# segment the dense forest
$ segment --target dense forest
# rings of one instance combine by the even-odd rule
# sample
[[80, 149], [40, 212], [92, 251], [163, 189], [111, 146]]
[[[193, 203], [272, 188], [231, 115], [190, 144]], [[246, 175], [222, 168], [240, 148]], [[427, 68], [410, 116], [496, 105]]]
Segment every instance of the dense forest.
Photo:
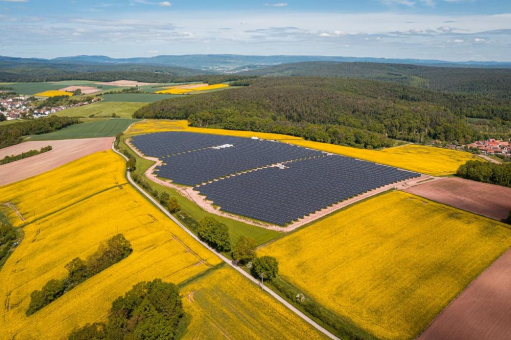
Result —
[[50, 116], [52, 117], [33, 120], [27, 120], [7, 125], [0, 125], [0, 149], [9, 146], [17, 144], [22, 142], [24, 136], [48, 133], [64, 128], [71, 125], [81, 123], [77, 118]]
[[153, 118], [188, 119], [192, 126], [210, 127], [280, 133], [303, 137], [309, 140], [367, 148], [379, 148], [393, 145], [395, 139], [421, 143], [433, 140], [464, 143], [487, 136], [468, 124], [466, 117], [483, 118], [496, 123], [498, 128], [511, 122], [511, 108], [507, 100], [474, 96], [443, 93], [395, 84], [375, 81], [337, 78], [289, 77], [274, 78], [260, 78], [244, 80], [233, 83], [241, 88], [157, 102], [140, 109], [134, 114], [134, 118]]
[[439, 67], [397, 64], [392, 64], [357, 62], [305, 62], [301, 63], [285, 64], [241, 73], [245, 75], [275, 77], [304, 76], [352, 78], [377, 80], [390, 82], [438, 91], [466, 93], [490, 94], [507, 97], [511, 97], [511, 69], [468, 68], [456, 67]]

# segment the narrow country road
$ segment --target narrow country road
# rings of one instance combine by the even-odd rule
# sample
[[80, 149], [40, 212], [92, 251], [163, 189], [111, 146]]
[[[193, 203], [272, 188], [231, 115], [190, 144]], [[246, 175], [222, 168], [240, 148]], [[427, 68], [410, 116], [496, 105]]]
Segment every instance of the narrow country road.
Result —
[[492, 163], [496, 164], [500, 164], [502, 163], [485, 155], [477, 155], [480, 157]]
[[[203, 242], [194, 234], [190, 231], [176, 218], [172, 215], [158, 202], [141, 188], [132, 180], [130, 172], [127, 170], [127, 177], [130, 183], [140, 192], [155, 205], [168, 217], [198, 242], [214, 253], [221, 259], [230, 266], [255, 284], [260, 286], [259, 281], [254, 278], [239, 267], [233, 265], [230, 260]], [[331, 339], [339, 340], [339, 338], [334, 335], [311, 319], [285, 300], [269, 288], [263, 285], [262, 289], [268, 293], [304, 320], [308, 323]], [[115, 148], [113, 143], [112, 145], [112, 150], [121, 156], [127, 161], [127, 157], [120, 153]]]

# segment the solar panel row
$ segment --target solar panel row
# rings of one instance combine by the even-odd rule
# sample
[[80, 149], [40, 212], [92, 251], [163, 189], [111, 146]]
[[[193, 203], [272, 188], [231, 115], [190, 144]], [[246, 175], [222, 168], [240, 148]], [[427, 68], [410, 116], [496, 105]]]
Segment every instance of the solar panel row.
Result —
[[221, 210], [280, 225], [285, 225], [305, 216], [347, 199], [388, 184], [419, 176], [419, 174], [336, 155], [332, 155], [286, 164], [288, 169], [268, 168], [244, 174], [201, 186], [195, 189], [221, 207]]
[[165, 164], [157, 169], [158, 176], [171, 179], [177, 183], [193, 186], [230, 175], [283, 162], [293, 161], [285, 164], [285, 170], [275, 167], [262, 169], [212, 182], [201, 186], [195, 189], [226, 211], [279, 225], [283, 225], [349, 198], [388, 184], [419, 176], [418, 174], [368, 162], [307, 149], [288, 144], [235, 137], [178, 132], [166, 132], [133, 137], [133, 144], [146, 155], [164, 160]]

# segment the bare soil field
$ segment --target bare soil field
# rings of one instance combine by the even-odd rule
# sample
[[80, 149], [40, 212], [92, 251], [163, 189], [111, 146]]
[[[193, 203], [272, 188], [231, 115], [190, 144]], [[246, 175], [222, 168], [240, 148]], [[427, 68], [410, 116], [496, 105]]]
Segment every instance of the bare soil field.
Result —
[[0, 150], [0, 159], [8, 155], [16, 155], [31, 150], [38, 150], [46, 146], [51, 145], [54, 149], [45, 153], [3, 165], [0, 165], [0, 186], [15, 182], [40, 174], [58, 167], [72, 161], [83, 157], [93, 153], [110, 149], [115, 137], [106, 137], [104, 138], [97, 138], [64, 140], [42, 141], [32, 141], [23, 143], [6, 148]]
[[103, 85], [118, 86], [125, 87], [137, 86], [157, 85], [156, 83], [145, 83], [136, 81], [126, 80], [117, 80], [119, 81], [107, 82], [99, 82], [96, 84]]
[[510, 249], [470, 284], [466, 290], [439, 315], [418, 339], [423, 340], [458, 340], [483, 339], [502, 340], [511, 338], [511, 291], [510, 287], [511, 279], [511, 250]]
[[69, 86], [58, 90], [60, 91], [73, 92], [79, 89], [81, 90], [82, 94], [92, 94], [98, 92], [102, 91], [101, 90], [95, 87], [87, 86]]
[[429, 181], [405, 190], [410, 193], [438, 202], [501, 221], [507, 218], [511, 209], [511, 188], [467, 180], [459, 178], [442, 178], [434, 181]]

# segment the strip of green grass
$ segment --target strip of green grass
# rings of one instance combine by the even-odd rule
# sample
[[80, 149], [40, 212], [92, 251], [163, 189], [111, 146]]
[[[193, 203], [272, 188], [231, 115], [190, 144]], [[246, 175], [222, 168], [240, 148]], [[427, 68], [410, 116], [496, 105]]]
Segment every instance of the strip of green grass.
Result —
[[109, 94], [103, 95], [103, 102], [131, 102], [146, 103], [150, 103], [159, 101], [171, 98], [180, 97], [177, 95], [155, 94], [133, 93], [127, 93], [121, 94]]
[[100, 102], [96, 103], [79, 107], [70, 108], [56, 113], [55, 115], [59, 116], [76, 117], [89, 117], [93, 115], [98, 118], [104, 117], [102, 118], [110, 117], [114, 114], [122, 118], [131, 118], [134, 112], [148, 103], [128, 102]]
[[103, 120], [73, 125], [55, 132], [39, 135], [33, 135], [27, 138], [27, 140], [54, 140], [71, 139], [88, 138], [111, 137], [126, 130], [136, 120], [130, 119], [106, 119], [108, 120]]

